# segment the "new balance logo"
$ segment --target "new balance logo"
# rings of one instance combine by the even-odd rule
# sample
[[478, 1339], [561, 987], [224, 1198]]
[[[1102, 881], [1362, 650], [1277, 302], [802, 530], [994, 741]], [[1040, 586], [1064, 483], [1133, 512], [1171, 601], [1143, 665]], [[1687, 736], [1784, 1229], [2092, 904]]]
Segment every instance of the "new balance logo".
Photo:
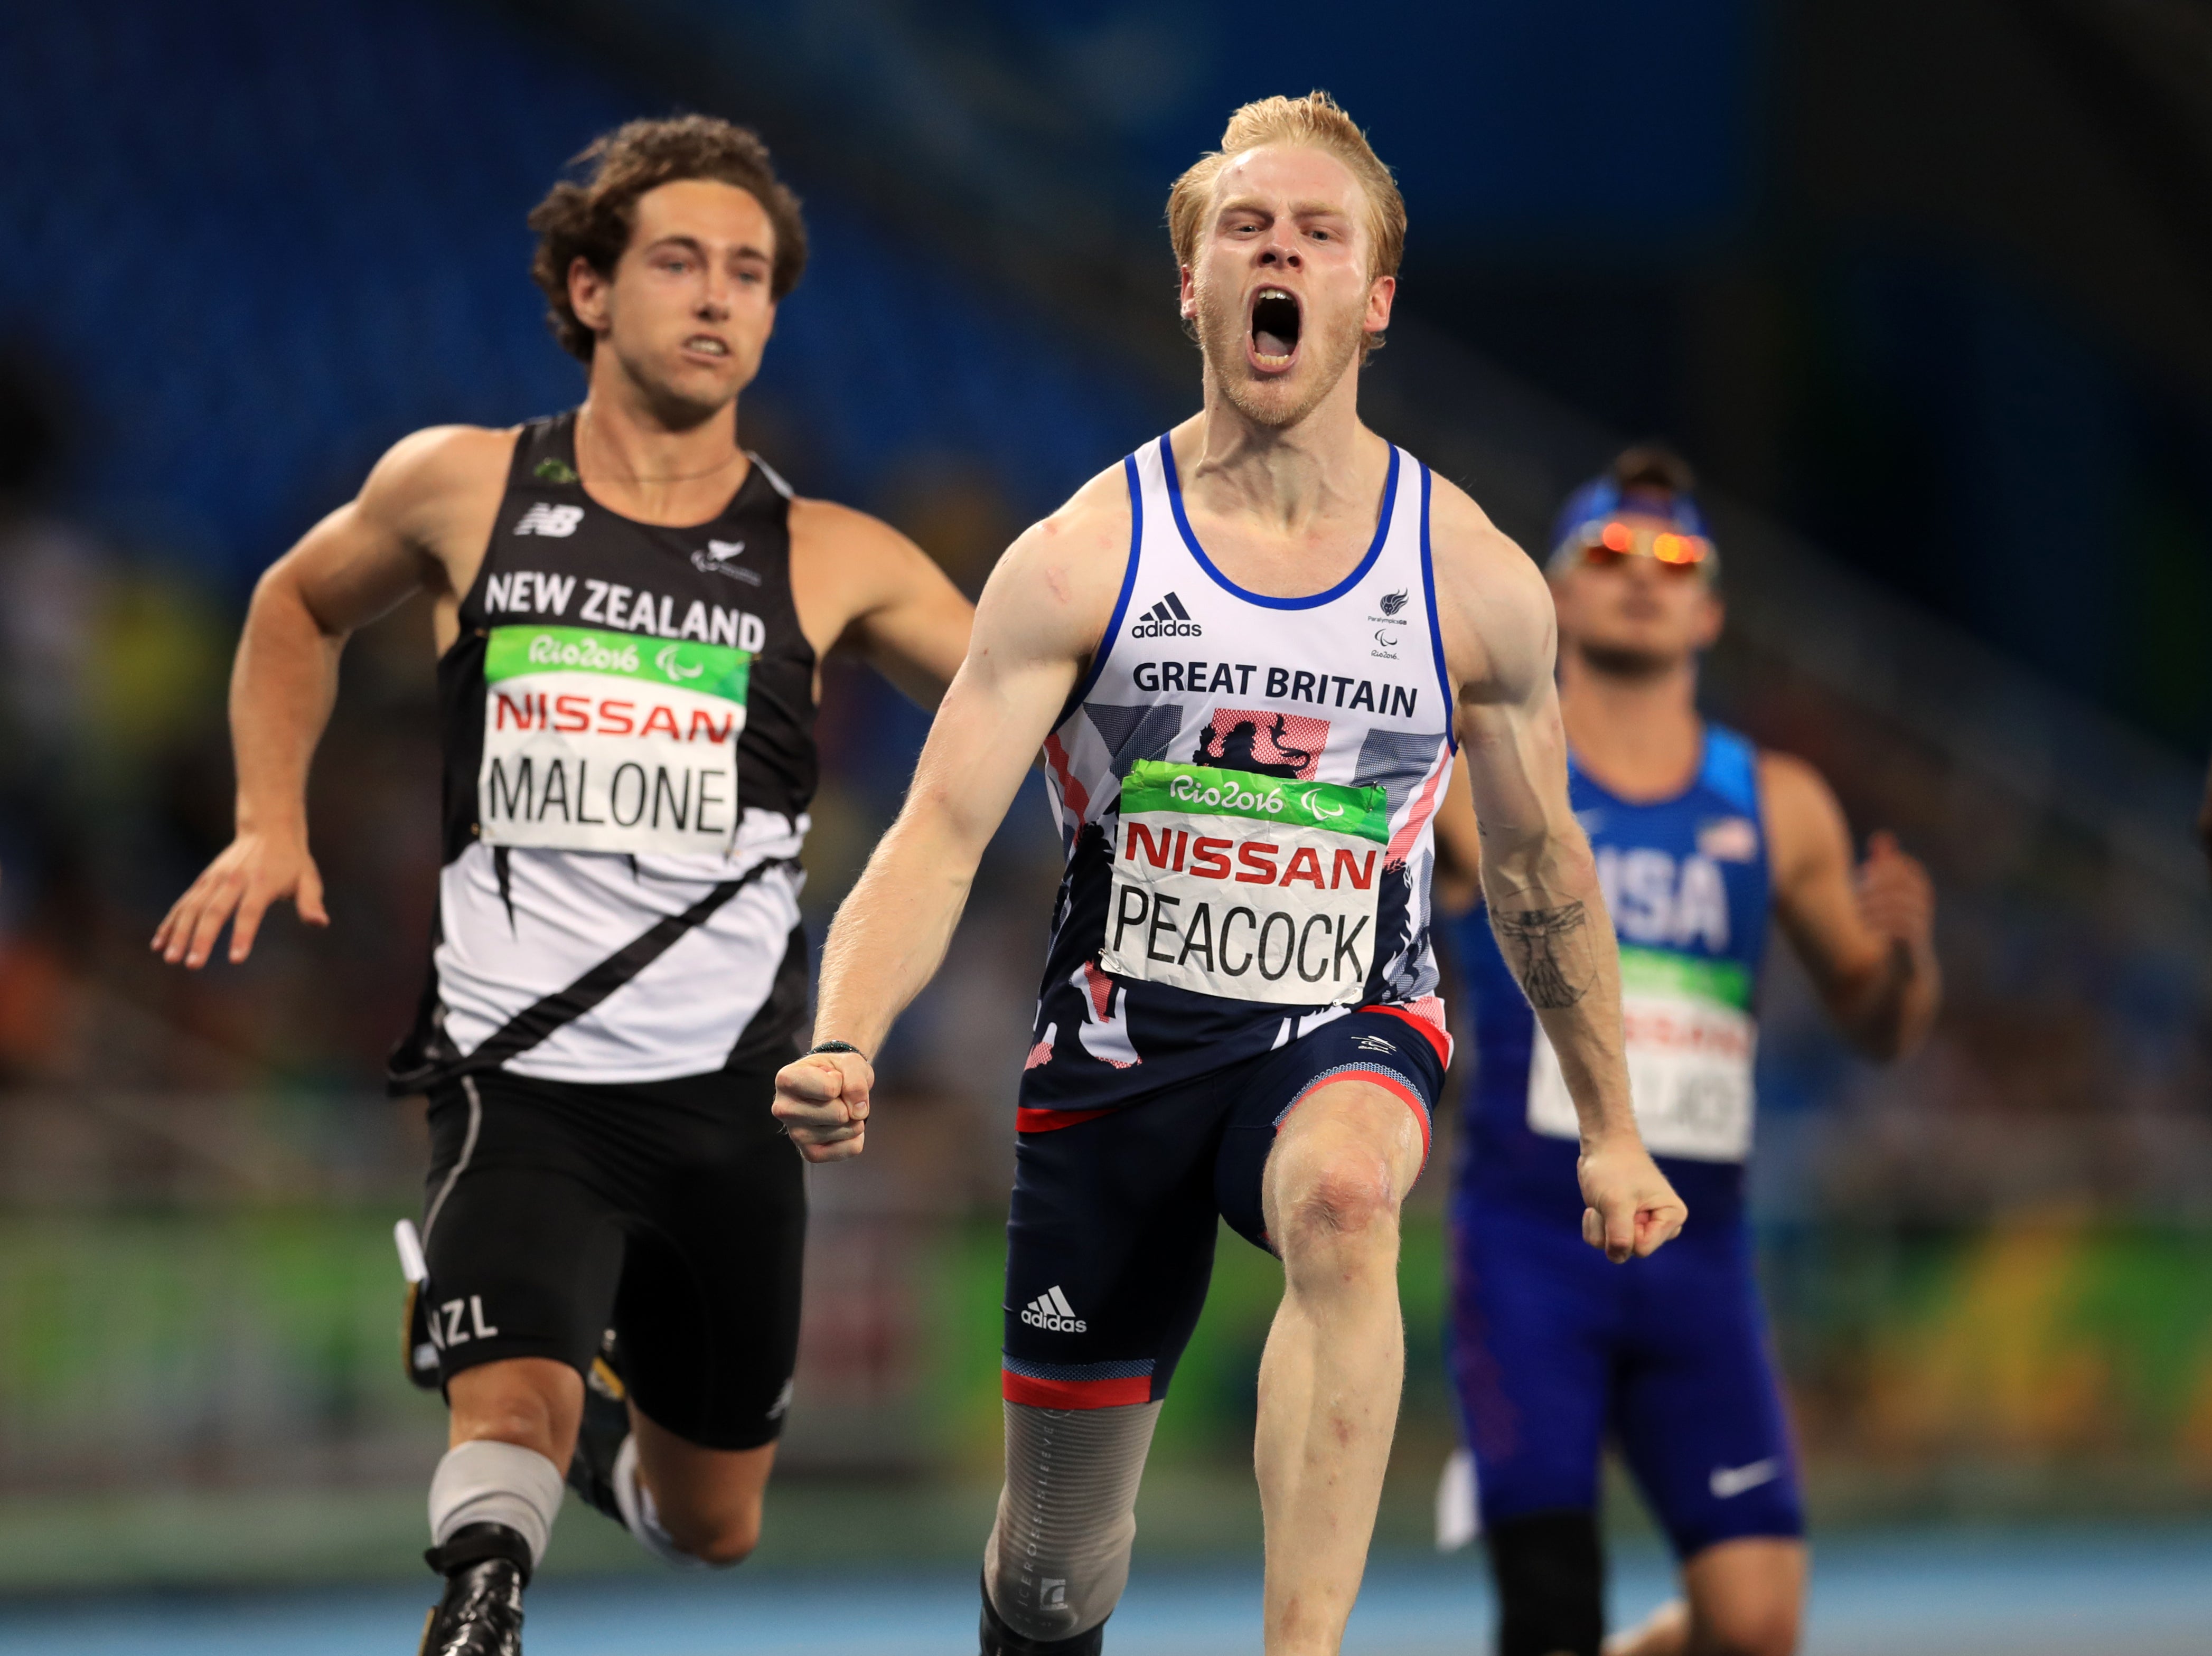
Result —
[[1364, 1050], [1395, 1053], [1398, 1050], [1393, 1043], [1382, 1038], [1364, 1034], [1354, 1037], [1354, 1044]]
[[1176, 594], [1171, 591], [1148, 610], [1130, 629], [1131, 638], [1173, 637], [1193, 637], [1203, 634], [1202, 626], [1193, 620]]
[[1057, 1284], [1025, 1306], [1020, 1314], [1022, 1321], [1030, 1325], [1054, 1331], [1082, 1332], [1087, 1330], [1087, 1324], [1076, 1317], [1069, 1302]]
[[585, 507], [573, 505], [556, 505], [540, 502], [532, 505], [512, 531], [516, 536], [532, 535], [564, 538], [573, 535], [585, 513]]

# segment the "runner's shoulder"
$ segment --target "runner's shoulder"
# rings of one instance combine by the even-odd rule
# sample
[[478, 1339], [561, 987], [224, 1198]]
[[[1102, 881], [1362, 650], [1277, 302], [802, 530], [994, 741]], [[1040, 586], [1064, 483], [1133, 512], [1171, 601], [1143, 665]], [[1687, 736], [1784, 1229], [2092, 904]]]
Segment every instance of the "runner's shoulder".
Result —
[[1784, 877], [1807, 859], [1836, 855], [1838, 846], [1848, 861], [1850, 834], [1842, 806], [1830, 785], [1814, 766], [1793, 754], [1761, 748], [1757, 754], [1757, 778], [1770, 860]]
[[826, 555], [837, 561], [841, 567], [859, 570], [903, 568], [916, 560], [929, 562], [928, 555], [908, 537], [871, 513], [826, 499], [795, 495], [790, 501], [787, 525], [794, 556]]
[[986, 587], [982, 610], [1006, 610], [1022, 624], [1041, 627], [1055, 638], [1064, 631], [1086, 652], [1096, 644], [1122, 583], [1131, 550], [1132, 513], [1123, 472], [1119, 464], [1096, 475], [1055, 511], [1023, 531], [1000, 560]]
[[1030, 527], [1014, 543], [1017, 549], [1030, 545], [1042, 550], [1048, 562], [1052, 555], [1077, 557], [1095, 564], [1102, 554], [1113, 553], [1113, 577], [1116, 586], [1125, 564], [1133, 524], [1127, 475], [1121, 462], [1096, 473], [1051, 514]]
[[1789, 808], [1814, 804], [1837, 808], [1834, 792], [1819, 770], [1806, 760], [1785, 751], [1761, 747], [1756, 750], [1757, 776], [1762, 793], [1783, 800]]
[[1429, 531], [1439, 586], [1469, 584], [1519, 604], [1538, 599], [1548, 609], [1548, 588], [1535, 561], [1515, 541], [1498, 527], [1469, 494], [1451, 481], [1433, 472]]
[[1447, 654], [1467, 683], [1493, 679], [1502, 687], [1515, 687], [1550, 671], [1555, 628], [1552, 597], [1543, 572], [1516, 541], [1498, 529], [1470, 495], [1446, 478], [1433, 477], [1429, 526], [1438, 616], [1444, 632]]
[[422, 428], [398, 440], [376, 462], [361, 491], [358, 504], [368, 515], [427, 539], [457, 514], [472, 517], [494, 508], [505, 490], [520, 428], [495, 428], [453, 425]]

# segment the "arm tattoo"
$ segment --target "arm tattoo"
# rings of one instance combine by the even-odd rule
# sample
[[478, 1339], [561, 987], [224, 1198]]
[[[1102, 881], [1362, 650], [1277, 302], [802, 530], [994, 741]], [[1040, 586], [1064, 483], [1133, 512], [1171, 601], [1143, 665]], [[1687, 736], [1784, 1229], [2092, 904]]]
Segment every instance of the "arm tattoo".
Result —
[[1509, 943], [1508, 961], [1532, 1006], [1539, 1010], [1564, 1009], [1576, 1004], [1590, 987], [1576, 938], [1587, 924], [1584, 904], [1573, 901], [1564, 905], [1497, 916], [1497, 929], [1502, 939]]

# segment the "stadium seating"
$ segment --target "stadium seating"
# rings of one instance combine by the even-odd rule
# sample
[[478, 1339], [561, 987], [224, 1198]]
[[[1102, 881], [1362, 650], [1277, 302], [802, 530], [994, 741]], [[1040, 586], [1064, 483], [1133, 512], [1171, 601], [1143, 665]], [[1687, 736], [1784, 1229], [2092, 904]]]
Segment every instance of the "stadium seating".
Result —
[[[548, 338], [528, 277], [525, 213], [593, 133], [666, 105], [618, 84], [561, 44], [477, 11], [417, 0], [287, 7], [269, 0], [215, 0], [187, 9], [143, 0], [89, 0], [0, 12], [0, 138], [17, 163], [0, 172], [0, 208], [17, 235], [0, 270], [1, 337], [21, 335], [73, 391], [81, 436], [68, 506], [137, 545], [189, 561], [234, 593], [353, 485], [381, 448], [413, 427], [451, 421], [504, 423], [559, 407], [580, 396], [580, 374]], [[1020, 510], [1036, 513], [1147, 429], [1140, 395], [1091, 364], [1081, 379], [1038, 347], [1040, 325], [933, 267], [930, 252], [884, 235], [803, 179], [816, 254], [805, 282], [787, 305], [759, 393], [789, 443], [775, 456], [803, 489], [869, 500], [884, 478], [944, 452], [982, 457]]]

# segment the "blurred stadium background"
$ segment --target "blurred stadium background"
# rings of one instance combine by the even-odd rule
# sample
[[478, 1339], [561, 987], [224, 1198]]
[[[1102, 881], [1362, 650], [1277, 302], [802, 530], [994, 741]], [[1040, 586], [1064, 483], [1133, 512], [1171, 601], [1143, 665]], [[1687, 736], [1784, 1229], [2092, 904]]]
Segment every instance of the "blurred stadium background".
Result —
[[[15, 233], [0, 269], [0, 1650], [349, 1648], [311, 1607], [369, 1617], [359, 1648], [403, 1648], [428, 1590], [416, 1558], [441, 1413], [400, 1378], [391, 1221], [419, 1204], [421, 1110], [379, 1095], [382, 1057], [417, 993], [436, 859], [433, 705], [427, 617], [410, 608], [357, 640], [313, 782], [314, 832], [337, 923], [323, 936], [279, 920], [246, 969], [164, 973], [143, 938], [230, 826], [222, 682], [254, 577], [404, 431], [447, 420], [511, 423], [580, 394], [526, 280], [526, 209], [591, 136], [631, 114], [703, 107], [759, 126], [805, 197], [817, 253], [741, 413], [745, 436], [805, 491], [860, 503], [914, 534], [971, 593], [1018, 528], [1193, 403], [1197, 365], [1172, 316], [1164, 186], [1245, 97], [1328, 86], [1400, 169], [1413, 219], [1398, 321], [1363, 391], [1370, 421], [1460, 481], [1531, 546], [1559, 498], [1630, 435], [1669, 436], [1707, 475], [1729, 568], [1732, 632], [1709, 669], [1711, 709], [1826, 770], [1861, 832], [1891, 826], [1936, 870], [1950, 1004], [1931, 1048], [1891, 1072], [1852, 1061], [1785, 966], [1769, 982], [1756, 1212], [1821, 1537], [1813, 1650], [2202, 1650], [2212, 1597], [2212, 891], [2190, 829], [2212, 706], [2212, 13], [2193, 0], [1499, 0], [1355, 15], [1309, 0], [1243, 9], [1140, 0], [82, 0], [0, 9], [0, 208]], [[732, 1585], [674, 1589], [659, 1634], [640, 1630], [641, 1555], [589, 1513], [563, 1520], [533, 1621], [533, 1649], [830, 1649], [805, 1584], [836, 1579], [855, 1649], [959, 1649], [997, 1471], [996, 1307], [1012, 1101], [1058, 855], [1038, 798], [1009, 820], [945, 971], [884, 1057], [890, 1107], [864, 1164], [817, 1175], [801, 1380], [763, 1550]], [[1279, 1273], [1232, 1241], [1152, 1459], [1127, 1648], [1255, 1648], [1257, 1511], [1248, 1474], [1254, 1367]], [[1362, 1637], [1370, 1648], [1479, 1650], [1488, 1636], [1474, 1561], [1425, 1562], [1432, 1485], [1454, 1437], [1442, 1371], [1440, 1186], [1419, 1191], [1404, 1264], [1411, 1373]], [[925, 721], [870, 676], [833, 676], [807, 897], [817, 935], [900, 797]], [[1631, 1600], [1662, 1591], [1661, 1563], [1629, 1497], [1613, 1503]], [[137, 1592], [308, 1587], [325, 1597], [179, 1601]]]

